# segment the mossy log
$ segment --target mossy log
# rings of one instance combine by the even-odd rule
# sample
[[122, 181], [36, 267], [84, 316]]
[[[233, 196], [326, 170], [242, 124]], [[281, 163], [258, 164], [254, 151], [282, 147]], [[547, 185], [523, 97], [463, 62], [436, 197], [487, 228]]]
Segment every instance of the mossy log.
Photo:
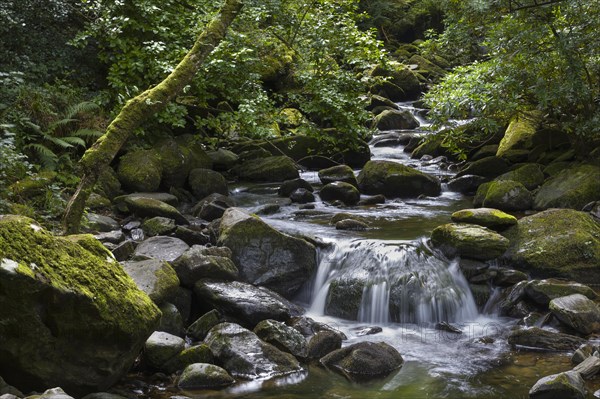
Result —
[[79, 162], [79, 167], [82, 178], [76, 191], [68, 203], [63, 220], [64, 229], [68, 233], [78, 232], [85, 204], [98, 178], [98, 173], [102, 167], [109, 164], [134, 130], [144, 121], [167, 106], [171, 100], [189, 84], [207, 57], [225, 36], [228, 28], [243, 6], [242, 0], [225, 0], [224, 4], [219, 12], [196, 39], [195, 44], [173, 71], [161, 82], [156, 86], [147, 90], [128, 101], [108, 127], [106, 131], [84, 155]]

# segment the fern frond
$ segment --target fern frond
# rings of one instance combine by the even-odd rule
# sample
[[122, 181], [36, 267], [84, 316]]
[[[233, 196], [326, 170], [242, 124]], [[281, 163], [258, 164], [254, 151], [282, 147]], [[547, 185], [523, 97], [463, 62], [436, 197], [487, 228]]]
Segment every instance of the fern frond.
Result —
[[48, 128], [48, 132], [52, 133], [58, 129], [59, 128], [64, 127], [68, 125], [73, 122], [77, 122], [78, 120], [77, 119], [69, 118], [65, 118], [53, 122], [49, 124]]
[[67, 137], [62, 137], [61, 140], [67, 143], [77, 146], [86, 147], [86, 141], [79, 137], [69, 136]]
[[64, 140], [64, 138], [53, 137], [48, 135], [47, 134], [44, 138], [48, 141], [54, 144], [59, 147], [60, 147], [64, 149], [73, 147], [73, 145], [68, 142]]
[[34, 151], [38, 157], [42, 158], [45, 157], [57, 159], [57, 155], [49, 148], [43, 145], [44, 144], [35, 143], [31, 143], [33, 144], [28, 144], [23, 147], [25, 149], [30, 149]]
[[74, 119], [77, 115], [81, 114], [90, 113], [99, 109], [99, 107], [96, 103], [88, 101], [85, 101], [75, 104], [74, 104], [67, 108], [67, 111], [65, 115], [65, 119]]
[[103, 132], [99, 130], [86, 128], [83, 128], [71, 133], [71, 136], [79, 137], [84, 138], [96, 138], [100, 137], [104, 134]]

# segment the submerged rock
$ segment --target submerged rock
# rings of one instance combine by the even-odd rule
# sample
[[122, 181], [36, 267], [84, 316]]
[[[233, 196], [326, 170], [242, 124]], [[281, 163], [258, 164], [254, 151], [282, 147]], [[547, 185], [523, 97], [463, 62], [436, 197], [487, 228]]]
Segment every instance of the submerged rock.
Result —
[[557, 398], [564, 399], [584, 399], [587, 394], [585, 383], [581, 376], [578, 372], [570, 371], [564, 372], [544, 377], [537, 382], [529, 391], [529, 397], [532, 399], [553, 399]]
[[566, 325], [583, 334], [589, 334], [600, 331], [600, 310], [595, 302], [580, 294], [574, 294], [554, 299], [549, 304], [549, 309], [556, 318]]
[[370, 195], [381, 194], [391, 198], [400, 197], [406, 198], [417, 197], [422, 194], [430, 196], [438, 196], [441, 192], [441, 182], [435, 177], [398, 163], [390, 161], [369, 161], [357, 177], [360, 191]]
[[431, 240], [434, 245], [439, 248], [448, 256], [460, 255], [458, 256], [482, 260], [488, 260], [497, 258], [505, 252], [509, 245], [509, 241], [504, 237], [494, 231], [481, 226], [469, 224], [454, 224], [446, 224], [435, 228], [431, 234]]
[[98, 243], [96, 251], [91, 252], [80, 245], [52, 235], [44, 230], [34, 220], [17, 216], [1, 216], [0, 221], [0, 311], [2, 322], [0, 326], [0, 374], [22, 391], [41, 390], [49, 386], [61, 386], [76, 395], [106, 390], [126, 373], [138, 355], [145, 341], [159, 323], [160, 312], [147, 295], [140, 290], [105, 248]]

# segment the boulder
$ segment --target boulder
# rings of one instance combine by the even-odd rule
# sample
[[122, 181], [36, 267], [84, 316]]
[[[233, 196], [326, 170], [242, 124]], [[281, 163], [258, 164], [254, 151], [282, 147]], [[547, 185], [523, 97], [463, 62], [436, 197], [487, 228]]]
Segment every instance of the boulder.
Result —
[[272, 157], [261, 158], [249, 160], [233, 168], [232, 171], [237, 174], [240, 180], [274, 182], [283, 181], [298, 178], [299, 176], [298, 169], [295, 163], [290, 157], [284, 156], [270, 156]]
[[513, 225], [517, 224], [517, 219], [513, 216], [499, 210], [491, 208], [478, 208], [474, 209], [465, 209], [454, 212], [451, 216], [452, 221], [456, 223], [464, 223], [475, 224], [495, 230], [502, 230]]
[[146, 240], [137, 246], [134, 255], [134, 259], [154, 259], [163, 260], [169, 262], [175, 261], [180, 256], [190, 247], [187, 244], [178, 238], [162, 236], [155, 236], [157, 237], [152, 237]]
[[308, 191], [313, 192], [314, 190], [312, 186], [306, 180], [299, 178], [295, 179], [289, 180], [284, 181], [282, 185], [278, 188], [278, 195], [282, 197], [289, 197], [292, 193], [298, 189], [302, 188]]
[[533, 204], [535, 210], [542, 210], [550, 208], [569, 208], [580, 210], [588, 203], [600, 199], [600, 166], [585, 164], [571, 167], [560, 172], [553, 177], [547, 180], [540, 188], [536, 194]]
[[574, 294], [553, 299], [549, 302], [549, 309], [556, 318], [566, 325], [583, 334], [589, 334], [600, 331], [600, 310], [595, 302], [580, 294]]
[[535, 385], [529, 390], [529, 397], [532, 399], [553, 399], [557, 398], [564, 399], [586, 399], [587, 391], [584, 380], [578, 372], [570, 371], [560, 373], [544, 377], [537, 381]]
[[159, 158], [162, 172], [161, 186], [167, 190], [171, 187], [183, 187], [187, 179], [189, 172], [192, 167], [188, 148], [179, 145], [172, 137], [159, 142], [155, 147], [155, 151], [159, 154]]
[[131, 194], [123, 195], [114, 198], [114, 201], [117, 205], [121, 211], [125, 212], [128, 210], [125, 202], [127, 198], [138, 198], [136, 197], [148, 198], [160, 201], [172, 206], [176, 208], [179, 204], [179, 199], [174, 195], [169, 193], [161, 192], [136, 192]]
[[533, 138], [539, 125], [541, 118], [541, 113], [535, 112], [531, 112], [520, 116], [513, 119], [506, 130], [504, 136], [501, 141], [496, 155], [499, 157], [503, 157], [511, 150], [516, 150], [531, 149], [533, 145]]
[[310, 191], [304, 188], [298, 188], [291, 193], [290, 198], [292, 202], [302, 204], [310, 203], [315, 201], [315, 197], [313, 193]]
[[459, 192], [467, 195], [471, 195], [475, 194], [479, 186], [489, 181], [490, 179], [482, 176], [472, 175], [464, 175], [459, 177], [451, 179], [448, 183], [449, 190]]
[[125, 197], [123, 201], [131, 212], [141, 217], [153, 217], [158, 216], [173, 219], [178, 224], [186, 225], [188, 222], [186, 218], [174, 207], [166, 203], [156, 199], [139, 196], [130, 196]]
[[286, 296], [291, 296], [309, 279], [316, 268], [316, 250], [313, 245], [301, 239], [289, 236], [274, 229], [257, 217], [252, 216], [237, 208], [229, 208], [224, 214], [221, 220], [218, 240], [219, 244], [232, 249], [232, 258], [239, 271], [241, 280], [254, 284], [264, 286]]
[[154, 150], [135, 150], [127, 153], [120, 158], [117, 173], [120, 182], [125, 190], [132, 192], [138, 191], [147, 192], [156, 191], [160, 186], [162, 175], [162, 167], [159, 154]]
[[167, 262], [156, 259], [151, 259], [143, 261], [138, 261], [124, 262], [122, 265], [124, 270], [135, 282], [139, 289], [145, 292], [155, 303], [160, 305], [175, 295], [179, 284], [179, 280], [174, 270]]
[[584, 379], [590, 379], [594, 376], [600, 372], [600, 359], [597, 355], [590, 356], [585, 359], [572, 369], [581, 375]]
[[271, 345], [260, 340], [253, 332], [233, 323], [220, 323], [211, 330], [205, 340], [211, 350], [217, 362], [223, 366], [233, 377], [248, 380], [270, 378], [285, 375], [303, 370], [298, 362], [291, 354], [283, 352]]
[[303, 335], [294, 328], [276, 320], [267, 319], [262, 321], [254, 328], [254, 332], [259, 338], [268, 343], [283, 351], [291, 354], [300, 359], [306, 358], [308, 354], [308, 347], [307, 342]]
[[434, 245], [439, 248], [448, 256], [453, 256], [457, 255], [463, 257], [481, 260], [491, 260], [499, 257], [505, 252], [509, 245], [509, 241], [501, 235], [485, 227], [469, 224], [462, 224], [452, 223], [439, 226], [432, 231], [431, 236], [431, 240]]
[[357, 178], [360, 190], [368, 195], [381, 194], [391, 198], [397, 197], [406, 198], [417, 197], [422, 194], [430, 196], [438, 196], [441, 192], [441, 182], [435, 177], [398, 163], [390, 161], [369, 161], [364, 167]]
[[495, 181], [483, 184], [478, 189], [474, 203], [476, 207], [481, 200], [481, 206], [485, 207], [494, 208], [505, 211], [521, 211], [531, 209], [533, 201], [533, 196], [530, 191], [525, 188], [520, 182], [510, 181]]
[[303, 313], [302, 309], [271, 290], [241, 282], [222, 282], [210, 280], [201, 280], [196, 283], [194, 291], [199, 299], [209, 306], [218, 310], [221, 314], [233, 317], [240, 320], [245, 325], [252, 328], [262, 320], [272, 319], [284, 322], [292, 316], [297, 316]]
[[510, 333], [508, 339], [508, 344], [513, 345], [539, 349], [557, 351], [573, 351], [586, 341], [585, 340], [575, 336], [546, 330], [536, 327], [516, 330]]
[[505, 173], [495, 178], [495, 181], [512, 180], [520, 183], [529, 190], [533, 190], [543, 184], [545, 178], [540, 165], [538, 164], [529, 163], [519, 167], [518, 168]]
[[208, 156], [201, 143], [200, 142], [202, 139], [197, 135], [189, 134], [186, 134], [175, 137], [175, 141], [178, 143], [184, 154], [189, 160], [190, 170], [198, 168], [212, 169], [212, 160]]
[[375, 77], [379, 76], [389, 78], [384, 82], [380, 83], [373, 88], [373, 92], [375, 92], [394, 101], [404, 101], [416, 99], [421, 92], [421, 85], [417, 77], [414, 72], [401, 63], [392, 61], [393, 62], [386, 62], [386, 65], [378, 65], [372, 70], [371, 75]]
[[384, 378], [397, 371], [403, 366], [403, 358], [397, 350], [388, 344], [381, 342], [376, 343], [372, 342], [360, 342], [332, 352], [321, 359], [320, 363], [329, 370], [336, 372], [344, 376], [351, 381], [356, 382], [366, 382], [371, 380]]
[[356, 205], [360, 199], [360, 193], [357, 188], [353, 185], [345, 182], [340, 181], [336, 181], [323, 186], [319, 193], [321, 200], [331, 202], [339, 200], [348, 206]]
[[555, 279], [547, 279], [545, 280], [533, 280], [529, 282], [525, 290], [528, 297], [538, 304], [547, 307], [551, 300], [561, 297], [568, 296], [574, 294], [581, 294], [590, 299], [597, 299], [598, 296], [594, 290], [588, 286], [570, 281]]
[[200, 341], [204, 340], [209, 331], [215, 326], [225, 321], [224, 317], [222, 316], [220, 312], [215, 309], [213, 309], [200, 317], [189, 326], [186, 332], [192, 338]]
[[507, 263], [514, 267], [520, 268], [530, 273], [535, 277], [561, 277], [589, 284], [600, 284], [600, 225], [588, 214], [568, 209], [551, 209], [531, 216], [527, 216], [519, 220], [517, 225], [509, 228], [503, 233], [510, 241], [510, 245], [504, 257]]
[[233, 384], [236, 381], [228, 374], [226, 370], [216, 365], [204, 363], [194, 363], [186, 367], [179, 378], [177, 385], [180, 389], [218, 389], [226, 387]]
[[228, 189], [227, 182], [223, 176], [218, 172], [208, 169], [202, 169], [198, 168], [190, 171], [188, 179], [188, 183], [193, 193], [196, 198], [204, 198], [211, 194], [216, 193], [228, 196]]
[[320, 359], [328, 354], [341, 348], [342, 344], [342, 338], [339, 333], [332, 331], [319, 331], [314, 334], [310, 340], [308, 344], [308, 359]]
[[205, 220], [210, 221], [220, 218], [227, 208], [234, 207], [236, 202], [231, 198], [225, 195], [218, 193], [213, 193], [202, 199], [193, 207], [191, 211], [194, 216], [199, 217]]
[[412, 129], [419, 127], [419, 123], [413, 115], [407, 110], [395, 110], [385, 110], [375, 117], [374, 124], [380, 131]]
[[91, 252], [78, 244], [52, 235], [30, 219], [18, 216], [0, 216], [0, 308], [2, 313], [0, 327], [0, 374], [12, 384], [23, 391], [42, 390], [50, 386], [61, 386], [78, 396], [107, 389], [120, 379], [129, 370], [147, 338], [159, 323], [160, 312], [147, 295], [141, 291], [101, 244], [97, 243], [97, 249]]
[[146, 236], [151, 237], [161, 235], [167, 235], [175, 231], [176, 227], [175, 220], [158, 216], [145, 220], [141, 227]]
[[[183, 336], [184, 329], [183, 324], [183, 320], [182, 316], [177, 307], [173, 304], [169, 302], [163, 302], [159, 307], [162, 314], [160, 324], [156, 331], [166, 332], [178, 336]], [[176, 296], [178, 293], [178, 289], [176, 292], [172, 297]]]
[[180, 337], [164, 332], [156, 331], [149, 337], [144, 346], [144, 358], [149, 366], [155, 369], [160, 370], [163, 365], [169, 360], [185, 349], [185, 341]]
[[199, 345], [195, 345], [183, 350], [162, 365], [161, 369], [170, 374], [183, 370], [188, 366], [195, 363], [214, 363], [214, 357], [209, 347], [203, 343]]
[[495, 156], [491, 156], [469, 163], [457, 173], [455, 177], [459, 177], [467, 175], [474, 175], [494, 178], [508, 171], [509, 167], [508, 163], [502, 159]]
[[218, 171], [226, 171], [230, 169], [235, 166], [239, 159], [238, 155], [227, 149], [220, 148], [215, 151], [208, 151], [207, 154], [210, 159], [211, 159], [214, 169]]
[[317, 332], [322, 331], [328, 331], [333, 332], [339, 336], [341, 340], [346, 340], [347, 338], [342, 332], [333, 328], [327, 324], [319, 322], [317, 322], [311, 318], [304, 316], [297, 316], [289, 319], [286, 324], [292, 327], [302, 334], [305, 338], [309, 338], [316, 334]]
[[362, 302], [362, 298], [366, 283], [364, 279], [351, 277], [346, 277], [342, 278], [335, 278], [330, 284], [326, 299], [325, 314], [349, 320], [357, 320]]
[[344, 182], [352, 185], [358, 188], [358, 184], [352, 168], [346, 165], [338, 165], [326, 169], [322, 169], [318, 172], [318, 176], [323, 185], [327, 185], [327, 184], [340, 181], [340, 182]]
[[369, 144], [374, 147], [395, 147], [408, 144], [410, 140], [416, 137], [416, 133], [402, 132], [390, 132], [386, 133], [377, 135], [369, 141]]
[[83, 221], [83, 230], [87, 232], [97, 233], [100, 232], [109, 232], [121, 229], [119, 223], [110, 217], [93, 213], [87, 213]]
[[116, 173], [113, 168], [109, 166], [106, 166], [101, 169], [98, 179], [94, 188], [94, 192], [112, 201], [113, 198], [122, 194], [121, 184]]
[[230, 257], [209, 255], [205, 246], [194, 245], [183, 253], [177, 260], [173, 262], [173, 266], [182, 286], [193, 288], [195, 283], [202, 278], [208, 278], [226, 280], [233, 280], [237, 278], [238, 274], [238, 270]]

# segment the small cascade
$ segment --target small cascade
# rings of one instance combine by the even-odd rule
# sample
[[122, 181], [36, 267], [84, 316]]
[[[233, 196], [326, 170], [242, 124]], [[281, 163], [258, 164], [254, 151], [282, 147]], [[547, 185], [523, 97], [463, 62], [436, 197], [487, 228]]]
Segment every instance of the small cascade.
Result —
[[359, 239], [352, 241], [338, 243], [334, 250], [322, 256], [314, 286], [311, 312], [318, 315], [328, 315], [356, 319], [362, 322], [385, 324], [389, 322], [423, 324], [434, 323], [442, 321], [457, 322], [475, 319], [478, 315], [476, 305], [465, 278], [461, 273], [456, 262], [450, 262], [435, 256], [423, 241], [411, 243]]

